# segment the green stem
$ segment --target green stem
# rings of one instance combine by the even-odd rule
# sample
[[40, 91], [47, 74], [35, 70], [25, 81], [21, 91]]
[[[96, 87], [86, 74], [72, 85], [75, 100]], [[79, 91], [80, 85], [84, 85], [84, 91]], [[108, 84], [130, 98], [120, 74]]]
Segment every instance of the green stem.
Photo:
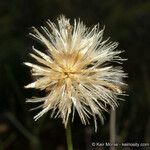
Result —
[[73, 150], [72, 138], [71, 129], [71, 125], [69, 120], [68, 123], [66, 130], [65, 128], [66, 132], [67, 145], [68, 149], [69, 150]]
[[[110, 142], [111, 144], [115, 144], [116, 140], [116, 110], [111, 108], [110, 122]], [[111, 148], [110, 146], [110, 150], [115, 150], [115, 148], [113, 145]]]

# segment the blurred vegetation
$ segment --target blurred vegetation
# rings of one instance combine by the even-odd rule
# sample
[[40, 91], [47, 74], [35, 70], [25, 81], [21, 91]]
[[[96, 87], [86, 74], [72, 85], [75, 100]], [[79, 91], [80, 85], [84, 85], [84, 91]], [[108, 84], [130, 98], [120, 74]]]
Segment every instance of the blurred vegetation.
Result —
[[[29, 70], [21, 63], [28, 59], [28, 54], [31, 50], [31, 46], [34, 41], [27, 36], [31, 26], [35, 26], [37, 27], [44, 24], [47, 19], [54, 21], [60, 14], [64, 14], [71, 19], [76, 18], [80, 18], [89, 26], [99, 23], [106, 26], [104, 37], [105, 39], [110, 36], [112, 41], [120, 41], [119, 49], [126, 50], [122, 57], [129, 58], [124, 64], [124, 69], [129, 75], [127, 82], [129, 85], [128, 92], [129, 96], [124, 98], [127, 100], [124, 102], [120, 102], [120, 106], [117, 110], [117, 142], [150, 142], [150, 70], [150, 19], [150, 0], [121, 0], [108, 0], [53, 0], [1, 0], [0, 3], [0, 66], [0, 149], [3, 150], [57, 150], [62, 150], [66, 149], [66, 144], [64, 128], [60, 120], [49, 119], [48, 114], [37, 122], [34, 122], [32, 118], [36, 113], [36, 111], [32, 112], [27, 111], [32, 107], [25, 103], [25, 98], [30, 97], [35, 94], [36, 91], [32, 90], [25, 90], [23, 87], [32, 80]], [[109, 142], [109, 114], [106, 114], [105, 125], [102, 126], [100, 122], [97, 135], [93, 129], [93, 123], [89, 126], [83, 126], [77, 116], [75, 121], [72, 125], [74, 146], [76, 150], [92, 150], [91, 145], [92, 141], [99, 142]], [[126, 150], [135, 149], [127, 147], [126, 146]]]

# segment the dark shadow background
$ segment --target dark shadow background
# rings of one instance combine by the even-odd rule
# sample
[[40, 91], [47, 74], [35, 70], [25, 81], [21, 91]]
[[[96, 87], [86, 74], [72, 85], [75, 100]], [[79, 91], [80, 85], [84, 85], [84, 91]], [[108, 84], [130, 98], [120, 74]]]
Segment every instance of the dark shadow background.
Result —
[[[49, 114], [48, 114], [41, 118], [38, 122], [34, 122], [32, 118], [37, 112], [30, 112], [28, 111], [32, 106], [25, 103], [25, 98], [35, 95], [36, 91], [32, 90], [25, 90], [23, 87], [32, 80], [30, 76], [29, 69], [23, 65], [24, 61], [29, 60], [28, 53], [31, 52], [31, 47], [34, 41], [27, 36], [31, 26], [39, 27], [41, 24], [42, 26], [47, 19], [54, 21], [60, 14], [64, 14], [71, 19], [76, 18], [81, 18], [87, 26], [91, 26], [99, 22], [101, 25], [106, 27], [104, 37], [105, 39], [110, 36], [112, 41], [119, 41], [119, 49], [126, 50], [122, 57], [129, 58], [124, 64], [124, 69], [129, 75], [127, 82], [129, 85], [128, 92], [129, 96], [125, 97], [126, 101], [121, 103], [117, 111], [117, 140], [119, 143], [124, 142], [150, 142], [150, 75], [150, 23], [150, 1], [148, 0], [97, 0], [51, 0], [1, 0], [0, 3], [0, 150], [62, 150], [66, 149], [66, 144], [64, 127], [59, 119], [49, 119]], [[90, 126], [83, 126], [77, 116], [72, 126], [74, 146], [76, 150], [92, 150], [91, 143], [93, 142], [109, 142], [109, 114], [106, 113], [105, 124], [102, 126], [99, 120], [98, 134], [94, 133], [94, 127], [92, 121]], [[139, 149], [133, 147], [117, 147], [118, 150], [125, 149], [123, 150]], [[93, 147], [93, 149], [102, 150], [105, 148], [97, 147]], [[140, 148], [141, 149], [149, 149], [148, 147]]]

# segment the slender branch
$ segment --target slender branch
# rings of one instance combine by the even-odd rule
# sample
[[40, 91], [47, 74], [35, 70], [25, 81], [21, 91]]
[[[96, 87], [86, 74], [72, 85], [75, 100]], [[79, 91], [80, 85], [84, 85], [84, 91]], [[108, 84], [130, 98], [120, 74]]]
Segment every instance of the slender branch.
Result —
[[66, 137], [68, 150], [73, 150], [72, 138], [71, 129], [71, 125], [69, 120], [68, 123], [66, 130], [65, 128], [66, 132]]
[[[110, 142], [111, 144], [115, 144], [116, 140], [116, 110], [115, 109], [111, 109], [110, 122]], [[110, 147], [110, 150], [115, 150], [115, 146], [111, 146], [113, 147]]]

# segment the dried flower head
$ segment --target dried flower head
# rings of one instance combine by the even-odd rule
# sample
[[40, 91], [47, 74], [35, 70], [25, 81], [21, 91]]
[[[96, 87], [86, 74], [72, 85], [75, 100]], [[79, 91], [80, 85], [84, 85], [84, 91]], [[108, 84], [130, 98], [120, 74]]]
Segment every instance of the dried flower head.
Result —
[[51, 117], [61, 117], [66, 127], [68, 119], [71, 115], [73, 122], [75, 110], [77, 111], [81, 120], [83, 124], [89, 123], [90, 116], [94, 117], [95, 126], [97, 129], [96, 120], [96, 116], [99, 116], [103, 122], [102, 110], [107, 111], [107, 107], [108, 105], [114, 108], [117, 104], [118, 95], [122, 94], [122, 87], [124, 84], [122, 80], [126, 75], [120, 67], [110, 66], [110, 62], [114, 62], [121, 63], [123, 59], [117, 55], [122, 52], [114, 49], [117, 47], [118, 43], [114, 42], [108, 42], [108, 39], [102, 42], [103, 33], [104, 29], [99, 31], [99, 26], [97, 25], [92, 28], [87, 28], [80, 20], [78, 21], [74, 20], [73, 26], [71, 25], [69, 19], [67, 19], [63, 16], [58, 17], [58, 25], [48, 20], [47, 23], [48, 27], [41, 27], [41, 32], [33, 27], [33, 33], [29, 34], [45, 46], [45, 53], [38, 50], [33, 47], [34, 54], [30, 54], [39, 64], [35, 64], [27, 62], [25, 64], [31, 68], [31, 74], [35, 77], [36, 81], [24, 87], [33, 88], [41, 90], [45, 90], [47, 94], [45, 97], [28, 99], [27, 102], [31, 102], [34, 103], [39, 102], [43, 103], [38, 107], [43, 109], [33, 118], [36, 120], [40, 118], [44, 114], [50, 110], [52, 110]]

